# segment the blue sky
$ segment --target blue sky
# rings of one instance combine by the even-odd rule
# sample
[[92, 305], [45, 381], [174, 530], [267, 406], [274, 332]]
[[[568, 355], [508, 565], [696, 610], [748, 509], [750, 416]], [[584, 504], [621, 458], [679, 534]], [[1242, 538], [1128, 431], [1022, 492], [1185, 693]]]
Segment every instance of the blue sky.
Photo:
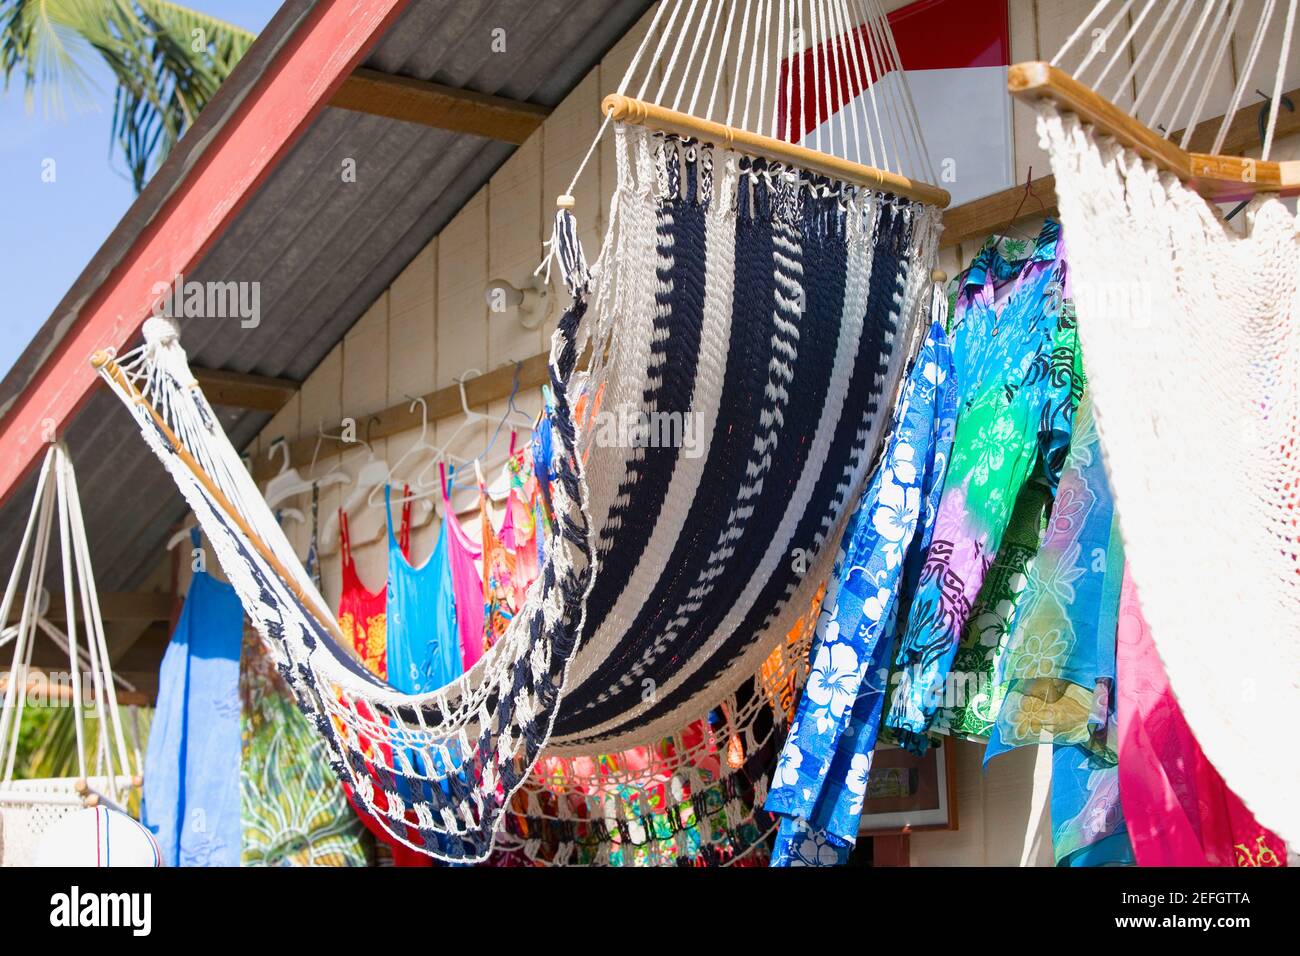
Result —
[[[3, 291], [3, 310], [0, 314], [0, 377], [7, 372], [134, 200], [134, 190], [119, 154], [114, 153], [111, 129], [113, 77], [92, 52], [83, 59], [96, 86], [88, 92], [95, 105], [78, 108], [73, 98], [65, 97], [63, 116], [45, 115], [38, 91], [32, 112], [26, 108], [21, 80], [0, 94], [0, 181], [6, 185], [3, 194], [4, 221], [0, 228], [0, 287]], [[257, 33], [268, 23], [278, 6], [275, 0], [190, 0], [188, 5]], [[44, 182], [41, 174], [53, 159], [54, 182]]]

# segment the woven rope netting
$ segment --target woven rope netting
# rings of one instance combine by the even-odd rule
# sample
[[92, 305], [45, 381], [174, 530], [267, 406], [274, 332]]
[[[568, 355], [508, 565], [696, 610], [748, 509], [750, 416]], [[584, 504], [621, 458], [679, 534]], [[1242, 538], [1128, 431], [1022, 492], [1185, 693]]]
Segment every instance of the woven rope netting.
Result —
[[[75, 471], [63, 443], [51, 444], [38, 474], [33, 504], [0, 606], [0, 622], [8, 622], [19, 601], [16, 623], [0, 631], [0, 648], [13, 643], [10, 667], [3, 675], [3, 703], [0, 716], [0, 861], [4, 866], [29, 865], [43, 831], [83, 803], [100, 802], [114, 807], [126, 803], [129, 790], [139, 784], [139, 752], [128, 745], [117, 700], [118, 687], [134, 692], [133, 685], [113, 672], [89, 553]], [[32, 667], [34, 647], [46, 639], [66, 653], [75, 741], [75, 777], [17, 779], [19, 744], [28, 699], [52, 695], [55, 675]], [[50, 554], [57, 546], [65, 621], [61, 629], [49, 621], [45, 581], [55, 570]], [[87, 728], [88, 715], [98, 723]]]
[[709, 715], [652, 744], [623, 751], [585, 756], [543, 756], [515, 796], [497, 844], [502, 862], [538, 866], [597, 865], [644, 866], [681, 865], [766, 865], [769, 838], [777, 821], [763, 810], [771, 769], [807, 674], [809, 649], [823, 592], [818, 591], [806, 614], [747, 684], [715, 705]]
[[[1051, 158], [1069, 250], [1070, 276], [1100, 435], [1132, 575], [1156, 643], [1181, 707], [1210, 760], [1261, 821], [1293, 845], [1300, 841], [1297, 762], [1278, 752], [1274, 729], [1287, 726], [1300, 703], [1300, 236], [1296, 217], [1278, 197], [1257, 196], [1236, 223], [1186, 185], [1067, 112], [1043, 102], [1037, 128]], [[1116, 42], [1080, 50], [1076, 42], [1096, 26], [1110, 37], [1148, 37], [1132, 62], [1151, 64], [1153, 79], [1136, 93], [1137, 113], [1163, 128], [1195, 127], [1207, 98], [1204, 76], [1216, 70], [1244, 4], [1217, 2], [1099, 4], [1057, 59], [1083, 55], [1076, 78], [1111, 77], [1123, 87], [1132, 80], [1117, 57], [1098, 53]], [[1267, 35], [1284, 39], [1276, 80], [1265, 85], [1278, 98], [1298, 6], [1293, 2], [1266, 2], [1228, 111], [1236, 110], [1249, 84], [1262, 85], [1252, 70]], [[1174, 46], [1175, 39], [1191, 32], [1193, 46]], [[1269, 124], [1264, 159], [1273, 142]]]
[[[657, 747], [656, 773], [701, 815], [654, 843], [696, 838], [721, 812], [725, 859], [744, 859], [769, 828], [759, 817], [767, 760], [784, 732], [785, 713], [767, 690], [775, 666], [790, 695], [805, 666], [788, 644], [810, 612], [882, 436], [901, 373], [915, 345], [937, 248], [940, 191], [904, 178], [929, 166], [904, 84], [876, 82], [899, 61], [878, 3], [843, 0], [682, 0], [662, 4], [620, 87], [754, 134], [790, 132], [820, 153], [753, 150], [724, 130], [715, 138], [613, 119], [617, 178], [601, 252], [588, 267], [572, 213], [561, 210], [551, 250], [574, 301], [553, 336], [550, 364], [556, 481], [548, 503], [558, 522], [541, 573], [502, 639], [461, 680], [428, 695], [403, 695], [371, 676], [339, 645], [337, 627], [196, 385], [171, 322], [147, 321], [146, 344], [118, 360], [99, 358], [104, 376], [135, 413], [145, 439], [174, 477], [300, 705], [330, 745], [335, 770], [396, 840], [446, 860], [488, 859], [503, 815], [515, 818], [504, 842], [534, 862], [603, 862], [577, 818], [617, 830], [621, 853], [657, 821], [638, 819], [637, 782], [583, 774], [575, 760], [605, 755], [604, 767], [628, 766], [626, 752]], [[556, 766], [578, 775], [562, 788], [582, 800], [556, 802]], [[631, 811], [596, 805], [622, 787]], [[558, 761], [540, 776], [532, 769], [545, 748]], [[814, 121], [829, 104], [848, 104], [826, 123]]]

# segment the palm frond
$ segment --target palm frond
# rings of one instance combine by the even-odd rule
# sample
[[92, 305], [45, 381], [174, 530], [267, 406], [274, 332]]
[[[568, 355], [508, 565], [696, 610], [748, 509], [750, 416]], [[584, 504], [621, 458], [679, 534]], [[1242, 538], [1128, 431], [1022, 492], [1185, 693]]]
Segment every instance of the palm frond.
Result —
[[65, 89], [84, 95], [88, 82], [83, 60], [88, 53], [97, 54], [113, 73], [117, 84], [114, 100], [113, 131], [135, 188], [139, 191], [252, 43], [255, 35], [217, 18], [165, 0], [0, 0], [0, 67], [7, 86], [15, 74], [22, 75], [29, 107], [38, 88], [43, 93], [47, 107], [61, 105], [60, 95]]
[[[15, 758], [15, 779], [46, 779], [78, 776], [79, 770], [74, 709], [66, 706], [25, 707]], [[92, 709], [85, 714], [84, 724], [87, 769], [93, 776], [98, 772], [97, 755], [101, 746], [109, 743], [110, 732], [101, 726]], [[151, 721], [152, 709], [141, 709], [132, 714], [127, 707], [119, 707], [119, 714], [124, 726], [128, 728], [128, 745], [132, 745], [131, 736], [137, 727], [143, 739], [133, 742], [143, 748]], [[132, 755], [133, 770], [139, 772]]]

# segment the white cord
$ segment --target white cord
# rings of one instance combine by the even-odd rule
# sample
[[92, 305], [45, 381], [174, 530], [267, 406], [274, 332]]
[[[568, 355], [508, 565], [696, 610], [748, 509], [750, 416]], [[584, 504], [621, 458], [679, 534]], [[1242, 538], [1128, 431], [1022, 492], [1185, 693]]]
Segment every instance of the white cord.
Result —
[[1279, 54], [1279, 60], [1275, 78], [1272, 98], [1269, 104], [1270, 114], [1261, 155], [1263, 162], [1269, 159], [1280, 110], [1284, 76], [1291, 45], [1297, 10], [1297, 0], [1291, 0], [1289, 6]]
[[1245, 64], [1242, 70], [1230, 105], [1224, 116], [1210, 152], [1214, 154], [1220, 153], [1232, 120], [1241, 104], [1245, 91], [1251, 81], [1256, 61], [1262, 46], [1267, 26], [1271, 20], [1276, 4], [1276, 0], [1266, 0], [1266, 6], [1257, 29]]
[[[1237, 20], [1243, 8], [1242, 2], [1238, 1], [1231, 9], [1231, 14], [1223, 30], [1218, 48], [1213, 62], [1206, 74], [1207, 77], [1217, 75], [1229, 48]], [[1200, 92], [1180, 144], [1182, 148], [1187, 148], [1203, 114], [1212, 84], [1204, 81], [1201, 85]]]

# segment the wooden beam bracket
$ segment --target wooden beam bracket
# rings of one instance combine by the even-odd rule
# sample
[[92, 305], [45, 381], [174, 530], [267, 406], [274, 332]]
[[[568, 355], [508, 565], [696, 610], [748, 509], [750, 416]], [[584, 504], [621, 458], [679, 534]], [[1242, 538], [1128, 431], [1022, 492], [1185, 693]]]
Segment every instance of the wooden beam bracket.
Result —
[[523, 144], [551, 113], [550, 108], [507, 98], [465, 90], [408, 77], [398, 76], [360, 67], [352, 73], [330, 99], [329, 106], [516, 144]]
[[192, 367], [192, 371], [209, 402], [214, 405], [275, 414], [288, 403], [300, 388], [300, 383], [289, 379], [198, 367]]

